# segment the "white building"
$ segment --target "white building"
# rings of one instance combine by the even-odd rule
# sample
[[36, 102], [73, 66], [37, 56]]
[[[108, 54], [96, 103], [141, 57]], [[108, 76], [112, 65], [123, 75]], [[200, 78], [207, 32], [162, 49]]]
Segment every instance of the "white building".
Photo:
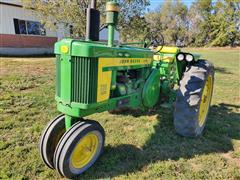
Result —
[[24, 9], [22, 5], [21, 0], [0, 0], [0, 55], [23, 55], [46, 54], [52, 54], [53, 52], [54, 43], [57, 41], [57, 37], [61, 35], [61, 33], [52, 31], [41, 26], [39, 19], [36, 16], [35, 12], [31, 10]]
[[[69, 29], [60, 28], [56, 31], [52, 31], [46, 28], [42, 27], [39, 19], [38, 19], [34, 10], [24, 9], [22, 5], [21, 0], [0, 0], [0, 55], [12, 55], [10, 56], [19, 55], [24, 55], [47, 54], [53, 54], [54, 43], [58, 40], [70, 35], [68, 34], [70, 33]], [[100, 34], [100, 40], [107, 40], [107, 31], [105, 28]], [[119, 40], [119, 34], [120, 33], [116, 32], [116, 39]]]

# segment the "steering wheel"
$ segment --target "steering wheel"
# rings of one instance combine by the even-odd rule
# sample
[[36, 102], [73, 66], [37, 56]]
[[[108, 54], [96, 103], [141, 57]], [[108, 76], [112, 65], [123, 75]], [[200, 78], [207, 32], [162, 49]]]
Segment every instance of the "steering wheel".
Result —
[[[144, 41], [144, 48], [152, 48], [155, 53], [160, 52], [164, 45], [164, 39], [163, 35], [159, 32], [155, 31], [151, 31], [153, 32], [150, 32], [145, 36]], [[157, 48], [157, 47], [161, 47], [162, 48]]]

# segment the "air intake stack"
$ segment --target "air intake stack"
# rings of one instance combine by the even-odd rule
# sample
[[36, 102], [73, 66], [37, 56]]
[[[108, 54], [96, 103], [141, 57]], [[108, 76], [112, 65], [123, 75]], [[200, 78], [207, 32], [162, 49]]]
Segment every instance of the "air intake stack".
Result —
[[111, 47], [113, 46], [114, 40], [114, 35], [115, 29], [117, 25], [118, 21], [118, 15], [120, 10], [119, 5], [116, 1], [117, 0], [114, 0], [107, 2], [106, 11], [106, 23], [108, 26], [108, 46]]

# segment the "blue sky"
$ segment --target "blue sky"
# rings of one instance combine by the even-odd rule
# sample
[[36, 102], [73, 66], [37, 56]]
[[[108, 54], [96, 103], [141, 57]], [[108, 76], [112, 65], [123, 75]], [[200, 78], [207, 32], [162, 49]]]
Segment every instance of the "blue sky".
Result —
[[[150, 4], [150, 9], [153, 10], [157, 7], [160, 6], [158, 5], [162, 3], [166, 0], [150, 0], [151, 6]], [[183, 4], [184, 2], [189, 8], [192, 3], [193, 2], [195, 1], [193, 0], [182, 0]]]

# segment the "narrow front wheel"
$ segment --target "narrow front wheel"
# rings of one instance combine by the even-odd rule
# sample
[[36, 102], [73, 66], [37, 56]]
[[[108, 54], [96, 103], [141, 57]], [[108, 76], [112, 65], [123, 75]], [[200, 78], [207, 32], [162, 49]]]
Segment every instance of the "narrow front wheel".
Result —
[[63, 134], [65, 133], [65, 119], [64, 115], [60, 115], [51, 121], [49, 123], [44, 130], [41, 136], [39, 147], [40, 154], [43, 161], [49, 168], [54, 169], [53, 158], [55, 150], [56, 147]]
[[103, 128], [97, 121], [82, 121], [78, 122], [71, 127], [64, 135], [60, 141], [56, 149], [54, 156], [54, 163], [56, 168], [59, 173], [67, 178], [71, 179], [77, 177], [91, 167], [99, 157], [103, 150], [105, 138], [105, 134]]

